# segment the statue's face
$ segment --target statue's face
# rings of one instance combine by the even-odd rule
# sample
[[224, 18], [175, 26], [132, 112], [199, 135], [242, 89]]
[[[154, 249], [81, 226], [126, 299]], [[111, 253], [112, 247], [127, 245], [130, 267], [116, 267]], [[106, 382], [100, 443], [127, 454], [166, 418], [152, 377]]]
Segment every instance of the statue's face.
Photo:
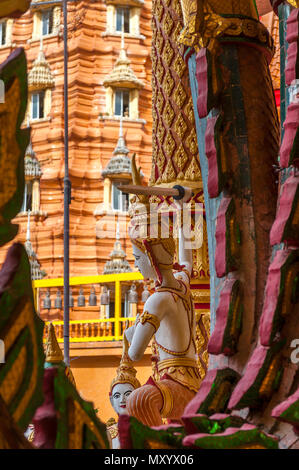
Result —
[[135, 258], [135, 267], [138, 268], [138, 269], [145, 279], [149, 279], [156, 280], [156, 274], [154, 268], [153, 268], [147, 255], [140, 250], [137, 246], [133, 244], [133, 254]]
[[112, 395], [110, 399], [111, 403], [111, 404], [115, 411], [118, 415], [122, 415], [127, 414], [126, 403], [127, 399], [130, 395], [134, 389], [133, 385], [129, 384], [130, 383], [126, 383], [124, 384], [118, 384], [114, 386], [112, 390]]

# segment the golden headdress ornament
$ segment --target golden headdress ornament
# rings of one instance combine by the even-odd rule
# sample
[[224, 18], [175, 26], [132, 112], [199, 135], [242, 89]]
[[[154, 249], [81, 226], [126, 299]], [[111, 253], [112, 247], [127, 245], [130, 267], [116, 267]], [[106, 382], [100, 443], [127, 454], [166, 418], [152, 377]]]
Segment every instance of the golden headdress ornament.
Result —
[[114, 386], [118, 384], [123, 384], [128, 383], [132, 385], [136, 389], [142, 386], [136, 377], [137, 372], [135, 368], [133, 367], [132, 362], [128, 355], [129, 343], [124, 332], [123, 339], [123, 351], [121, 360], [118, 368], [116, 377], [112, 381], [110, 387], [110, 396], [112, 395], [112, 391]]
[[[166, 214], [167, 218], [164, 224], [163, 215], [157, 208], [150, 205], [149, 196], [141, 194], [132, 197], [131, 202], [130, 214], [131, 220], [129, 228], [129, 233], [132, 243], [136, 245], [142, 252], [148, 255], [155, 270], [158, 278], [158, 283], [162, 281], [160, 269], [172, 269], [173, 263], [167, 265], [163, 264], [162, 260], [158, 260], [153, 251], [153, 246], [160, 244], [173, 260], [175, 249], [175, 243], [172, 234], [172, 229], [169, 218], [169, 213]], [[141, 186], [141, 169], [136, 167], [136, 157], [134, 153], [132, 160], [132, 173], [133, 185]]]

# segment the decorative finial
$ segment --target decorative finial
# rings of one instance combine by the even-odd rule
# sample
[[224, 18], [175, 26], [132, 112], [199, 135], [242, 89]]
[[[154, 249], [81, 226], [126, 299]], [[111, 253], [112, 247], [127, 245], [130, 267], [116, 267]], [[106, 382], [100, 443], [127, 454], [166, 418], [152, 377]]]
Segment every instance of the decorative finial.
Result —
[[54, 327], [52, 323], [50, 323], [49, 328], [47, 341], [46, 354], [46, 362], [52, 363], [55, 364], [61, 363], [63, 360], [63, 355], [58, 343], [56, 336]]
[[[136, 389], [142, 386], [136, 377], [137, 371], [133, 366], [128, 354], [129, 344], [124, 331], [123, 338], [123, 351], [121, 360], [119, 366], [117, 370], [117, 375], [111, 383], [110, 390], [110, 394], [112, 394], [113, 387], [118, 384], [128, 383], [132, 385]], [[128, 321], [126, 324], [126, 329], [128, 326]]]

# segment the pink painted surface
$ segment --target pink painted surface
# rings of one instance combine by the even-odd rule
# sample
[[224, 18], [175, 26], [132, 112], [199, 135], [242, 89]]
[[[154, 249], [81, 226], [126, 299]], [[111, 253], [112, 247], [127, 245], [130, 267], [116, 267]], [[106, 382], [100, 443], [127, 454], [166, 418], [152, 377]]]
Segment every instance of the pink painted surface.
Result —
[[[284, 126], [285, 130], [283, 141], [280, 152], [280, 156], [281, 158], [280, 163], [281, 167], [286, 168], [290, 165], [290, 155], [293, 147], [295, 138], [299, 123], [299, 99], [294, 102], [290, 104], [287, 110], [287, 114]], [[298, 167], [299, 165], [299, 154], [294, 157], [298, 159], [291, 163]]]
[[287, 40], [289, 44], [288, 53], [288, 57], [287, 66], [285, 71], [286, 83], [290, 86], [293, 81], [297, 78], [296, 75], [296, 63], [298, 59], [298, 44], [299, 22], [299, 9], [294, 9], [291, 13], [287, 21]]
[[217, 355], [222, 353], [222, 348], [224, 335], [227, 324], [230, 303], [232, 290], [235, 283], [237, 279], [229, 279], [225, 281], [223, 288], [221, 292], [219, 303], [216, 313], [216, 323], [215, 328], [208, 344], [208, 352], [211, 354]]
[[276, 218], [271, 230], [270, 235], [270, 241], [271, 245], [279, 244], [286, 241], [283, 236], [285, 228], [285, 226], [288, 221], [291, 214], [293, 203], [296, 193], [298, 189], [299, 181], [299, 176], [290, 176], [286, 181], [283, 186], [279, 199], [279, 204], [277, 213]]
[[207, 126], [205, 135], [205, 139], [206, 155], [208, 162], [208, 187], [209, 197], [213, 198], [217, 197], [219, 193], [219, 171], [217, 159], [217, 152], [215, 144], [215, 127], [218, 117], [218, 116], [207, 119]]
[[208, 112], [208, 71], [207, 50], [203, 47], [198, 53], [196, 57], [196, 76], [198, 87], [198, 91], [197, 106], [198, 110], [199, 118], [203, 118], [207, 116]]
[[254, 351], [248, 363], [245, 373], [236, 386], [231, 396], [228, 406], [229, 409], [233, 409], [239, 402], [244, 395], [248, 390], [254, 383], [259, 372], [265, 360], [268, 350], [269, 349], [263, 346], [258, 346]]
[[279, 250], [276, 254], [269, 268], [269, 272], [266, 287], [264, 304], [261, 318], [259, 328], [260, 341], [263, 346], [269, 346], [271, 342], [271, 335], [273, 328], [273, 323], [275, 312], [277, 305], [280, 292], [281, 276], [281, 269], [285, 263], [287, 259], [290, 254], [290, 250]]
[[130, 417], [127, 415], [121, 415], [119, 416], [118, 425], [120, 448], [123, 449], [132, 449], [132, 442], [130, 434]]
[[294, 394], [293, 394], [284, 401], [275, 407], [272, 411], [272, 417], [279, 419], [284, 420], [281, 416], [287, 409], [297, 401], [299, 401], [299, 386], [298, 388]]
[[227, 228], [226, 221], [226, 216], [227, 210], [231, 201], [231, 198], [223, 198], [220, 205], [217, 216], [215, 237], [216, 239], [215, 264], [216, 273], [218, 278], [224, 277], [226, 274], [227, 265], [226, 254], [226, 232]]
[[201, 384], [200, 389], [192, 400], [188, 404], [185, 409], [183, 415], [183, 420], [193, 416], [196, 414], [199, 408], [211, 390], [212, 385], [217, 375], [217, 370], [215, 369], [207, 372], [205, 378]]

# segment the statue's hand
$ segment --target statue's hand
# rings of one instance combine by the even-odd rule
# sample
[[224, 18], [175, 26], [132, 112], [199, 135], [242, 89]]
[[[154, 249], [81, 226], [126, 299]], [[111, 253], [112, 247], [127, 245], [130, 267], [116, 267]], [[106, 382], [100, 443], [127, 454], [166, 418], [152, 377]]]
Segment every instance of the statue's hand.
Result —
[[128, 341], [130, 342], [128, 343], [131, 343], [135, 332], [136, 325], [134, 324], [133, 326], [125, 330], [125, 332], [124, 332]]

